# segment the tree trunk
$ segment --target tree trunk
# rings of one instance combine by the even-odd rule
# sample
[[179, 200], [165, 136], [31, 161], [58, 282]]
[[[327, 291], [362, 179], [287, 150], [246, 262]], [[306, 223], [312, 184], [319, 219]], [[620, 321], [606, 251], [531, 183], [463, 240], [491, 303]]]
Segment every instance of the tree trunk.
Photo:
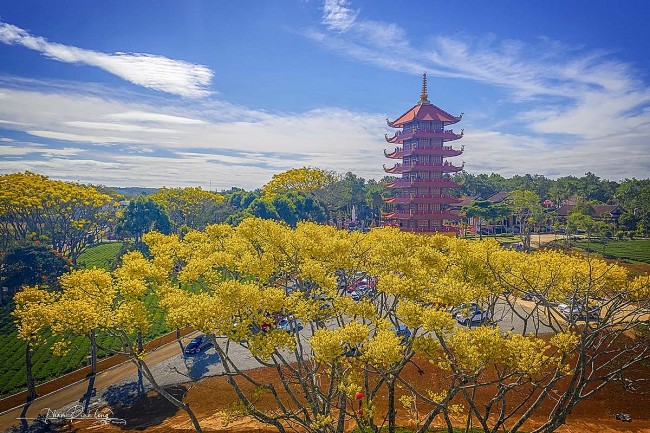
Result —
[[342, 392], [339, 398], [339, 412], [336, 430], [337, 433], [343, 433], [345, 429], [345, 425], [346, 407], [347, 401], [345, 393]]
[[37, 397], [35, 383], [32, 368], [32, 348], [30, 343], [28, 342], [26, 346], [26, 383], [28, 395], [27, 396], [27, 402], [30, 402]]
[[395, 378], [391, 373], [387, 382], [388, 394], [388, 433], [395, 433], [396, 425], [395, 397]]
[[90, 359], [91, 371], [90, 376], [95, 376], [97, 371], [97, 351], [96, 334], [94, 328], [90, 334]]

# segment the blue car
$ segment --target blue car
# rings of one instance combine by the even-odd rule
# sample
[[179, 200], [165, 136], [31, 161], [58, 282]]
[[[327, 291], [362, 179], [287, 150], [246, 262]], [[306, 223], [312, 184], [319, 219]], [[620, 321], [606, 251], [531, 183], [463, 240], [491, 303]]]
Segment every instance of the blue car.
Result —
[[401, 344], [407, 344], [408, 340], [412, 333], [411, 332], [409, 328], [404, 325], [400, 325], [397, 327], [393, 328], [393, 333], [394, 331], [396, 335], [401, 338]]
[[197, 354], [212, 347], [212, 342], [207, 334], [203, 334], [196, 337], [191, 340], [185, 347], [184, 351], [185, 355], [192, 355]]

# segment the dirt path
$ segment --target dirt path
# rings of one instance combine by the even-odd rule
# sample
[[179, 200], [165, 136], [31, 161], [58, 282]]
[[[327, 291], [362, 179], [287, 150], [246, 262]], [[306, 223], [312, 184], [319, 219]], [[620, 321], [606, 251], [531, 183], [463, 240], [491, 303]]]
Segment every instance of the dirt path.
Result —
[[539, 246], [555, 240], [563, 239], [564, 235], [549, 233], [545, 234], [540, 234], [542, 235], [534, 234], [531, 237], [531, 246], [538, 248]]

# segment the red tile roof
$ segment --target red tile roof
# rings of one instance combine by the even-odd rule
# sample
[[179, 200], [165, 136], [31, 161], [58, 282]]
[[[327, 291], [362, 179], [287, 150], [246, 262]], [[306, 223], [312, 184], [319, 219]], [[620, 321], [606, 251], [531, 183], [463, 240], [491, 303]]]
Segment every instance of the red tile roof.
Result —
[[[596, 217], [606, 213], [613, 214], [619, 214], [623, 212], [619, 205], [595, 205], [591, 207], [593, 207]], [[556, 215], [565, 217], [569, 215], [574, 210], [575, 205], [563, 205], [556, 210]]]
[[454, 124], [461, 120], [462, 115], [458, 117], [452, 115], [432, 104], [417, 104], [393, 122], [389, 121], [389, 125], [393, 127], [403, 127], [404, 124], [414, 120], [433, 121], [438, 121], [443, 122], [446, 124]]

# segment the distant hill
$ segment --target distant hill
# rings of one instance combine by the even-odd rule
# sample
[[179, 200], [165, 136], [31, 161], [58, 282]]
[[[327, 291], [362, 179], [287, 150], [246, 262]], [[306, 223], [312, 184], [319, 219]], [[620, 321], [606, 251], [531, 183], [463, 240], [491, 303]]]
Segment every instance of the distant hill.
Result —
[[108, 187], [111, 189], [122, 195], [127, 199], [131, 199], [140, 195], [149, 195], [156, 192], [160, 189], [157, 188], [133, 187]]

